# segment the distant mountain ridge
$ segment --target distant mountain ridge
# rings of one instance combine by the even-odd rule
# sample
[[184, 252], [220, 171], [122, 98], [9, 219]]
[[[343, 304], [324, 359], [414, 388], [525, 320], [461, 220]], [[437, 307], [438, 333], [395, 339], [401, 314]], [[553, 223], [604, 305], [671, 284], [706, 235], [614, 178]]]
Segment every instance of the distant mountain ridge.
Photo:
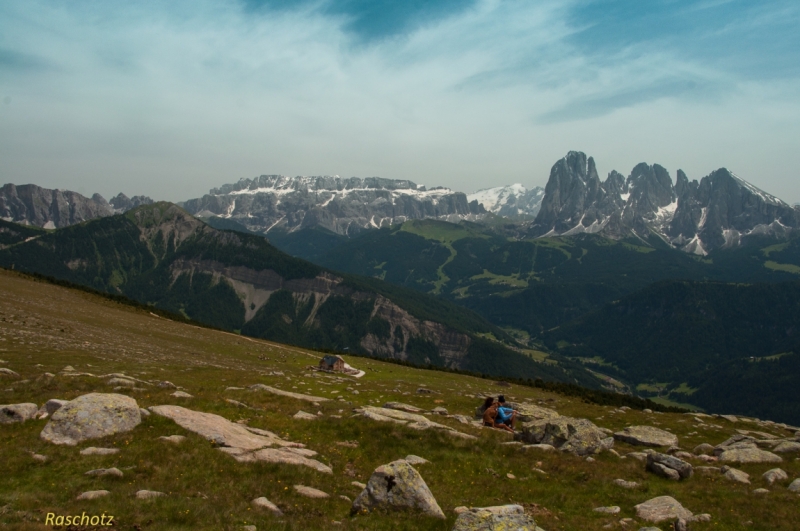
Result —
[[5, 184], [0, 190], [0, 218], [7, 221], [50, 229], [61, 228], [97, 218], [125, 212], [140, 205], [154, 203], [151, 198], [144, 196], [136, 196], [129, 198], [121, 193], [107, 202], [101, 195], [96, 193], [90, 198], [69, 190], [48, 189], [32, 184], [23, 185]]
[[433, 218], [452, 221], [479, 219], [487, 211], [475, 201], [468, 202], [466, 194], [441, 187], [428, 189], [409, 180], [397, 180], [374, 177], [366, 178], [342, 178], [337, 176], [289, 177], [278, 175], [263, 175], [254, 179], [245, 179], [213, 189], [205, 196], [180, 203], [188, 212], [201, 217], [218, 217], [234, 219], [251, 231], [266, 234], [274, 230], [290, 232], [313, 227], [321, 227], [336, 234], [351, 236], [365, 230], [393, 225], [411, 219]]
[[528, 237], [567, 236], [583, 233], [596, 233], [616, 240], [633, 236], [647, 240], [653, 233], [672, 246], [694, 254], [705, 255], [711, 250], [738, 246], [744, 238], [754, 235], [785, 236], [792, 230], [800, 228], [800, 210], [761, 190], [724, 168], [719, 169], [698, 181], [690, 181], [682, 170], [678, 170], [674, 186], [667, 170], [659, 165], [637, 164], [626, 179], [616, 171], [610, 172], [606, 180], [601, 182], [593, 159], [580, 152], [572, 151], [553, 165], [539, 212], [527, 231]]

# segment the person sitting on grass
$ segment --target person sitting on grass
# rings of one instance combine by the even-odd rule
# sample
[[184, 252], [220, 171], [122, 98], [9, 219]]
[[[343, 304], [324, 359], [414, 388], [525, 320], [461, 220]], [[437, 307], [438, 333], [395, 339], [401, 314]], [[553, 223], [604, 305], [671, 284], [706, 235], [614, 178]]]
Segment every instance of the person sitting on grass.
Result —
[[497, 411], [499, 404], [495, 402], [493, 397], [488, 397], [484, 404], [483, 422], [485, 426], [501, 429], [514, 433], [513, 429], [509, 426], [503, 423], [497, 422], [496, 419], [498, 412]]
[[517, 411], [506, 405], [505, 397], [501, 394], [498, 398], [498, 404], [496, 420], [514, 429], [517, 413]]

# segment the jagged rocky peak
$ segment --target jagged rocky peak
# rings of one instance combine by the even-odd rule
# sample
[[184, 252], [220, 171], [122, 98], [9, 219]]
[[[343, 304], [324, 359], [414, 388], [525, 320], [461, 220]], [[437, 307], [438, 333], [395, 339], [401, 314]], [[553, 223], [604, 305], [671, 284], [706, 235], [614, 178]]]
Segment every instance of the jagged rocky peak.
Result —
[[691, 181], [682, 170], [678, 170], [674, 185], [667, 169], [657, 164], [639, 163], [625, 180], [617, 171], [610, 172], [605, 182], [599, 182], [593, 159], [580, 152], [571, 152], [552, 167], [541, 209], [529, 231], [530, 236], [570, 235], [584, 232], [601, 234], [611, 238], [639, 237], [646, 241], [653, 233], [674, 246], [688, 252], [704, 255], [711, 250], [739, 245], [746, 238], [753, 235], [786, 236], [791, 230], [800, 228], [800, 210], [763, 191], [723, 167], [700, 180]]
[[433, 218], [456, 222], [465, 219], [477, 219], [486, 214], [486, 209], [476, 201], [468, 201], [466, 194], [442, 187], [428, 188], [408, 180], [397, 180], [374, 177], [365, 178], [315, 177], [288, 177], [276, 175], [263, 175], [254, 179], [245, 179], [213, 189], [206, 196], [181, 203], [190, 213], [203, 217], [218, 216], [235, 220], [253, 232], [268, 233], [273, 230], [293, 231], [305, 228], [320, 227], [339, 234], [351, 236], [370, 229], [385, 227], [412, 219]]
[[94, 194], [90, 199], [78, 193], [66, 190], [48, 189], [31, 184], [23, 185], [6, 184], [0, 190], [0, 215], [4, 220], [37, 226], [50, 229], [61, 228], [95, 218], [113, 215], [114, 211], [111, 205], [99, 194]]
[[476, 201], [488, 211], [499, 216], [515, 219], [522, 219], [528, 217], [534, 217], [539, 212], [544, 194], [544, 188], [538, 187], [529, 190], [521, 184], [517, 183], [511, 185], [482, 189], [468, 195], [468, 202]]
[[793, 229], [800, 228], [800, 212], [778, 198], [756, 187], [722, 167], [699, 181], [683, 182], [677, 211], [666, 232], [672, 244], [689, 252], [703, 255], [713, 249], [737, 246], [747, 237], [757, 235], [784, 237]]

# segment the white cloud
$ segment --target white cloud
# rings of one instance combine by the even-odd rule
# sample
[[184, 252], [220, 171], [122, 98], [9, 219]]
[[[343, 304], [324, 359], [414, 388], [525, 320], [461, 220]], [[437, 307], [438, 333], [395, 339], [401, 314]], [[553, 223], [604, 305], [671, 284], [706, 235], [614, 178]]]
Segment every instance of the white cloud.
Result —
[[625, 172], [642, 160], [661, 163], [673, 171], [681, 166], [697, 178], [723, 164], [787, 200], [800, 199], [784, 176], [800, 135], [797, 117], [798, 84], [790, 79], [769, 92], [759, 83], [702, 64], [673, 50], [646, 45], [626, 48], [598, 59], [580, 52], [570, 42], [577, 29], [569, 25], [569, 4], [481, 1], [475, 7], [414, 32], [366, 45], [355, 41], [343, 28], [346, 19], [326, 16], [309, 4], [302, 10], [252, 15], [236, 5], [201, 1], [188, 3], [142, 3], [122, 8], [109, 4], [6, 3], [0, 10], [0, 50], [10, 49], [37, 60], [37, 68], [13, 69], [0, 63], [0, 99], [11, 96], [11, 104], [0, 103], [0, 176], [6, 181], [111, 193], [144, 194], [174, 200], [197, 196], [214, 186], [263, 173], [378, 175], [465, 190], [513, 182], [543, 185], [553, 162], [572, 148], [594, 155], [600, 167]]

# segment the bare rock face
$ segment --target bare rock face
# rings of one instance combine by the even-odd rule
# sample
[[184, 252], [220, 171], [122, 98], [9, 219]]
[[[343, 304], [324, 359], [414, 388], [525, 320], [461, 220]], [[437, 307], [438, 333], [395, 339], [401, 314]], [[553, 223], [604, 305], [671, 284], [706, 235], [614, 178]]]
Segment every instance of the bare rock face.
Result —
[[521, 431], [514, 438], [533, 444], [548, 444], [562, 451], [581, 456], [591, 455], [612, 448], [615, 440], [587, 419], [579, 419], [561, 416], [553, 419], [536, 421], [522, 424]]
[[463, 510], [459, 513], [452, 531], [503, 531], [507, 530], [520, 531], [533, 531], [537, 529], [533, 517], [525, 514], [523, 507], [518, 505], [501, 506], [478, 508], [471, 508]]
[[656, 447], [669, 447], [678, 445], [678, 437], [671, 433], [651, 426], [630, 426], [621, 431], [614, 434], [614, 439], [618, 441], [625, 442], [632, 445]]
[[414, 510], [435, 518], [445, 519], [445, 516], [422, 477], [406, 460], [399, 460], [379, 467], [374, 471], [368, 482], [366, 487], [355, 500], [351, 508], [351, 514], [366, 513], [378, 508], [393, 510]]
[[643, 520], [656, 523], [669, 520], [672, 521], [679, 518], [688, 520], [693, 518], [693, 513], [684, 507], [676, 500], [669, 496], [661, 496], [649, 500], [635, 506], [637, 517]]
[[91, 393], [79, 397], [65, 404], [52, 415], [51, 419], [39, 435], [43, 440], [56, 444], [74, 446], [83, 441], [99, 438], [118, 433], [123, 433], [133, 430], [141, 421], [141, 416], [138, 405], [134, 399], [123, 395], [111, 393]]
[[19, 404], [0, 405], [0, 424], [20, 423], [35, 418], [38, 411], [36, 404], [30, 403], [23, 403]]

